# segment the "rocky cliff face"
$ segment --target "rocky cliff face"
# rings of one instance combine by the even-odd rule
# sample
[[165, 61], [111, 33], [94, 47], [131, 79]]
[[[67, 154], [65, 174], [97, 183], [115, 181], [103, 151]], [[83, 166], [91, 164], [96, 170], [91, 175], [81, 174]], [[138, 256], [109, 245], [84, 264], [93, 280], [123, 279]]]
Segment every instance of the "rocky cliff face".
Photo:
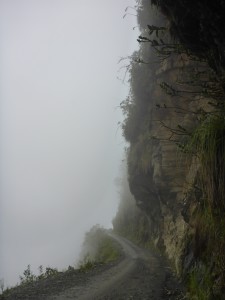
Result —
[[[156, 139], [151, 143], [152, 153], [150, 160], [152, 171], [152, 180], [154, 184], [160, 206], [161, 218], [160, 228], [158, 232], [165, 251], [170, 259], [174, 262], [177, 272], [181, 272], [182, 257], [185, 247], [185, 243], [190, 226], [184, 219], [182, 215], [182, 211], [184, 206], [185, 195], [192, 186], [193, 177], [189, 175], [191, 163], [189, 158], [179, 150], [178, 145], [185, 138], [185, 134], [178, 128], [181, 127], [189, 131], [196, 121], [195, 117], [191, 112], [193, 108], [189, 103], [178, 96], [172, 97], [159, 87], [160, 83], [164, 82], [174, 85], [177, 81], [182, 79], [180, 74], [181, 62], [178, 61], [172, 64], [170, 57], [157, 71], [158, 78], [155, 83], [152, 97], [155, 103], [152, 108], [151, 131], [151, 135]], [[156, 108], [158, 103], [161, 108]]]
[[[186, 156], [178, 149], [177, 143], [186, 137], [179, 130], [179, 126], [188, 129], [194, 126], [196, 119], [192, 112], [193, 104], [183, 100], [180, 96], [172, 97], [159, 86], [163, 82], [174, 84], [179, 78], [181, 81], [181, 69], [190, 65], [183, 66], [182, 62], [170, 57], [162, 62], [155, 54], [149, 45], [141, 46], [141, 50], [135, 55], [140, 55], [144, 62], [153, 59], [157, 61], [154, 66], [134, 63], [131, 70], [131, 82], [132, 82], [130, 99], [125, 126], [125, 136], [130, 142], [130, 146], [127, 154], [128, 170], [128, 177], [130, 190], [134, 198], [139, 209], [131, 214], [134, 218], [128, 222], [136, 222], [135, 219], [141, 218], [141, 210], [147, 220], [145, 230], [157, 246], [165, 251], [170, 259], [174, 262], [177, 272], [181, 273], [182, 256], [185, 248], [185, 244], [187, 233], [190, 229], [189, 225], [184, 219], [182, 212], [184, 205], [185, 192], [190, 188], [193, 176], [190, 181], [190, 162]], [[120, 207], [119, 213], [124, 210], [124, 215], [127, 223], [130, 216], [126, 215], [129, 205], [126, 200], [126, 205]], [[135, 129], [135, 135], [126, 134], [129, 130], [129, 122]], [[129, 203], [133, 208], [133, 201]], [[137, 83], [141, 82], [141, 88]]]
[[[153, 243], [167, 254], [178, 274], [186, 277], [191, 295], [197, 299], [223, 299], [221, 295], [225, 285], [225, 279], [223, 265], [225, 261], [222, 248], [225, 243], [224, 238], [225, 226], [221, 212], [224, 211], [224, 175], [225, 171], [223, 167], [224, 149], [224, 93], [223, 58], [221, 53], [221, 64], [218, 68], [218, 53], [224, 52], [223, 39], [218, 45], [213, 42], [211, 47], [204, 42], [208, 39], [213, 39], [212, 30], [207, 37], [205, 31], [199, 42], [193, 37], [193, 44], [191, 38], [194, 34], [192, 26], [188, 22], [179, 27], [181, 20], [180, 11], [188, 4], [184, 1], [178, 1], [179, 5], [175, 7], [171, 1], [151, 1], [156, 2], [169, 19], [169, 23], [159, 15], [155, 17], [151, 16], [150, 1], [142, 1], [142, 5], [138, 7], [139, 22], [144, 14], [144, 21], [139, 24], [143, 34], [139, 37], [140, 49], [131, 60], [130, 77], [130, 96], [121, 104], [125, 117], [123, 127], [124, 135], [130, 146], [127, 152], [128, 179], [131, 192], [139, 209], [126, 217], [126, 223], [135, 224], [133, 231], [141, 229], [138, 221], [143, 217], [145, 221], [141, 225], [142, 230]], [[205, 14], [198, 14], [202, 17], [195, 24], [198, 34], [203, 28], [208, 15], [208, 10], [204, 8]], [[173, 41], [164, 28], [169, 25], [172, 35], [179, 31], [178, 40]], [[222, 21], [219, 15], [214, 24], [214, 37], [219, 35], [218, 27]], [[119, 226], [115, 218], [115, 226], [118, 230], [125, 226], [122, 221]], [[129, 203], [124, 206], [120, 206], [120, 211], [128, 211]], [[196, 6], [192, 3], [197, 13], [202, 6], [203, 2]], [[187, 9], [187, 14], [191, 16], [194, 12]], [[143, 27], [148, 18], [149, 23]], [[185, 32], [182, 37], [182, 27]], [[152, 26], [153, 21], [157, 26]]]

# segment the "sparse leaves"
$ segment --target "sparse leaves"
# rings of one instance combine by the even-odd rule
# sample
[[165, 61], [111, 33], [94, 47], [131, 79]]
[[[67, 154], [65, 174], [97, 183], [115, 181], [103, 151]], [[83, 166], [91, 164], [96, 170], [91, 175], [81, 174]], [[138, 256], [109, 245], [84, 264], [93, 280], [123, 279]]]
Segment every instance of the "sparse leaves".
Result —
[[153, 25], [147, 25], [147, 26], [149, 30], [149, 35], [152, 35], [155, 31], [156, 36], [159, 37], [159, 33], [162, 32], [164, 33], [166, 29], [166, 27], [160, 27]]

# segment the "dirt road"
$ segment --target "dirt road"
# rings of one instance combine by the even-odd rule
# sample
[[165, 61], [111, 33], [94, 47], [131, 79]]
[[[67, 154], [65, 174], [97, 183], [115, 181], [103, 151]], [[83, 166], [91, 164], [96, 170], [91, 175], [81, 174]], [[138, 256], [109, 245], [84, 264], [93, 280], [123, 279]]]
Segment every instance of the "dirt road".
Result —
[[107, 233], [121, 245], [123, 253], [119, 261], [107, 264], [100, 264], [93, 268], [87, 272], [83, 272], [71, 268], [64, 272], [58, 272], [55, 276], [48, 278], [44, 278], [30, 284], [16, 287], [7, 294], [0, 298], [4, 300], [67, 300], [69, 299], [88, 300], [163, 300], [167, 299], [174, 300], [183, 299], [180, 287], [170, 268], [166, 264], [164, 259], [148, 250], [140, 248], [132, 243], [128, 240], [111, 233]]
[[181, 295], [178, 289], [177, 290], [178, 285], [169, 268], [163, 264], [161, 257], [150, 252], [135, 245], [126, 239], [115, 235], [116, 234], [110, 234], [122, 247], [125, 255], [123, 260], [118, 264], [101, 273], [90, 278], [86, 284], [77, 285], [58, 294], [50, 297], [47, 297], [46, 300], [65, 300], [69, 299], [90, 300], [111, 299], [115, 300], [124, 299], [146, 300], [175, 299], [181, 299]]

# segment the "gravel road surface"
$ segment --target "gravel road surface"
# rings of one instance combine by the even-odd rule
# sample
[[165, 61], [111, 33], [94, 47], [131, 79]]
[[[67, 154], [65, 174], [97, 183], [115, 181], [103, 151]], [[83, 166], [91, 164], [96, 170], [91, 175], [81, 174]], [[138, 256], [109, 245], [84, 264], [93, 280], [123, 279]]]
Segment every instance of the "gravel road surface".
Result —
[[180, 285], [165, 261], [162, 257], [148, 250], [140, 248], [125, 238], [109, 233], [110, 236], [120, 244], [123, 252], [122, 258], [118, 261], [110, 264], [103, 265], [99, 265], [87, 272], [81, 272], [77, 270], [71, 270], [60, 273], [55, 277], [37, 281], [31, 285], [16, 289], [4, 299], [9, 300], [67, 300], [71, 299], [86, 300], [166, 300], [164, 299], [178, 300], [185, 299], [182, 295], [182, 289]]
[[182, 299], [180, 289], [176, 279], [173, 276], [169, 267], [164, 264], [161, 257], [156, 255], [145, 249], [140, 248], [128, 240], [114, 234], [110, 234], [122, 247], [124, 254], [124, 259], [116, 265], [93, 277], [89, 278], [88, 282], [84, 285], [73, 287], [57, 295], [46, 298], [48, 300], [66, 300], [70, 299], [89, 300], [107, 300], [111, 299], [115, 300], [126, 299], [158, 300], [163, 299]]

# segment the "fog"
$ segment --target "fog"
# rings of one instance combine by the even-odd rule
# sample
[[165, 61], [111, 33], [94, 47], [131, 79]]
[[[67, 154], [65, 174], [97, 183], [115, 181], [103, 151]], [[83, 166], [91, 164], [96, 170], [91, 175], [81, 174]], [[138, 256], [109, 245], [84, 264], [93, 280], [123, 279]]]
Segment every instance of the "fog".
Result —
[[134, 0], [88, 0], [84, 1], [72, 0], [0, 0], [0, 34], [1, 44], [0, 61], [1, 65], [0, 96], [0, 172], [0, 278], [4, 278], [7, 285], [15, 285], [26, 266], [31, 263], [31, 268], [35, 273], [39, 265], [63, 268], [74, 264], [78, 256], [84, 233], [97, 223], [107, 228], [111, 227], [111, 221], [116, 212], [118, 203], [116, 188], [113, 182], [118, 173], [124, 145], [118, 123], [122, 119], [121, 112], [117, 108], [126, 95], [128, 88], [117, 79], [119, 66], [118, 61], [120, 57], [130, 55], [138, 46], [136, 40], [138, 33], [133, 28], [136, 24], [136, 16], [128, 15], [123, 19], [125, 7], [136, 5]]

